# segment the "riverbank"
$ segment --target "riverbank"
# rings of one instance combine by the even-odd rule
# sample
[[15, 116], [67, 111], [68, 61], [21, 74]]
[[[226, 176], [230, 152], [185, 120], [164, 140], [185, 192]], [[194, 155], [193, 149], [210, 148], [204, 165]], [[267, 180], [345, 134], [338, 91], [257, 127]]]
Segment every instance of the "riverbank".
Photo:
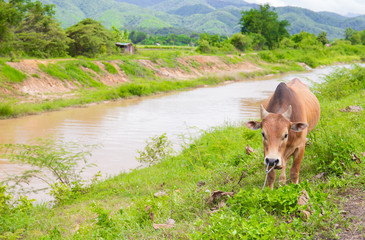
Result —
[[54, 59], [46, 60], [28, 59], [12, 62], [0, 61], [0, 91], [3, 101], [0, 102], [0, 117], [8, 118], [61, 109], [67, 107], [76, 106], [137, 96], [145, 96], [160, 92], [166, 92], [216, 84], [228, 81], [242, 80], [258, 76], [310, 69], [309, 65], [314, 67], [325, 64], [332, 64], [340, 62], [362, 61], [361, 50], [364, 46], [349, 46], [345, 52], [340, 45], [329, 49], [324, 49], [319, 57], [317, 51], [311, 50], [306, 51], [290, 49], [267, 51], [256, 53], [228, 55], [202, 55], [186, 50], [141, 50], [139, 54], [133, 55], [116, 56], [100, 59]]
[[[283, 186], [273, 191], [266, 190], [260, 193], [264, 178], [264, 170], [262, 164], [262, 146], [259, 132], [251, 131], [242, 126], [227, 126], [217, 127], [207, 131], [192, 143], [183, 146], [183, 151], [176, 156], [168, 156], [150, 167], [131, 171], [92, 185], [83, 191], [72, 192], [56, 206], [49, 208], [45, 205], [31, 207], [26, 200], [15, 209], [2, 214], [4, 220], [1, 224], [2, 234], [8, 236], [17, 236], [30, 239], [40, 238], [49, 239], [55, 238], [72, 239], [98, 238], [113, 239], [137, 238], [142, 239], [159, 238], [194, 238], [198, 239], [237, 238], [341, 238], [345, 239], [355, 236], [363, 236], [363, 215], [360, 210], [364, 203], [365, 178], [363, 148], [365, 144], [364, 110], [352, 111], [347, 106], [356, 106], [365, 107], [365, 67], [358, 67], [353, 70], [340, 70], [328, 77], [324, 84], [315, 88], [315, 92], [320, 101], [322, 111], [320, 125], [308, 136], [311, 140], [307, 147], [300, 174], [300, 184]], [[303, 206], [296, 204], [303, 189], [309, 194], [309, 203]], [[212, 197], [213, 190], [225, 192], [228, 197], [218, 198], [219, 193]], [[244, 147], [248, 144], [254, 149], [250, 155]], [[357, 201], [347, 202], [349, 196]], [[6, 209], [6, 200], [1, 209]], [[353, 216], [359, 216], [353, 220], [349, 220]]]

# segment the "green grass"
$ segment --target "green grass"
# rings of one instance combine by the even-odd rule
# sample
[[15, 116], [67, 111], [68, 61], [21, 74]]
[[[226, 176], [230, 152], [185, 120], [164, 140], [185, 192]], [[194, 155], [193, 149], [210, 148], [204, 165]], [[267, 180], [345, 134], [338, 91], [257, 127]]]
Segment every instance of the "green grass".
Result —
[[106, 71], [112, 74], [117, 74], [118, 72], [118, 70], [111, 64], [107, 62], [102, 62], [106, 69]]
[[27, 77], [27, 75], [20, 71], [4, 63], [0, 63], [0, 81], [3, 81], [16, 83], [20, 83], [26, 79]]
[[102, 83], [94, 78], [96, 76], [92, 73], [87, 71], [83, 71], [80, 67], [81, 66], [88, 68], [100, 74], [101, 70], [99, 66], [90, 61], [82, 60], [73, 60], [71, 61], [61, 61], [54, 64], [50, 63], [46, 65], [42, 64], [39, 64], [39, 68], [46, 73], [63, 81], [69, 80], [84, 87], [98, 87], [103, 85]]
[[[310, 133], [310, 143], [307, 147], [301, 168], [299, 185], [288, 184], [277, 189], [260, 191], [265, 175], [262, 163], [262, 141], [259, 131], [252, 131], [241, 125], [225, 125], [202, 132], [202, 136], [188, 144], [183, 144], [181, 152], [175, 156], [170, 156], [153, 166], [130, 171], [94, 184], [89, 188], [87, 193], [77, 194], [62, 204], [49, 208], [44, 205], [32, 207], [25, 201], [16, 208], [12, 208], [7, 204], [0, 205], [5, 212], [2, 216], [6, 221], [0, 222], [0, 234], [28, 239], [172, 239], [234, 239], [238, 238], [257, 239], [306, 239], [310, 238], [323, 239], [336, 239], [341, 231], [351, 227], [351, 222], [343, 218], [341, 213], [342, 193], [350, 189], [365, 191], [365, 160], [360, 153], [365, 145], [365, 131], [364, 127], [365, 111], [355, 112], [343, 112], [339, 110], [353, 104], [365, 107], [365, 89], [355, 86], [337, 99], [330, 97], [342, 90], [332, 85], [338, 78], [340, 70], [327, 77], [325, 83], [315, 88], [321, 107], [321, 120], [315, 130]], [[229, 191], [234, 190], [236, 196], [227, 199], [226, 206], [216, 213], [206, 214], [221, 201], [208, 203], [209, 193], [214, 190]], [[349, 84], [354, 73], [363, 84], [365, 72], [356, 66], [355, 69], [341, 73], [341, 82]], [[153, 90], [132, 83], [119, 91], [139, 94]], [[154, 230], [152, 223], [165, 223], [170, 217], [176, 221], [175, 228]], [[301, 207], [296, 204], [298, 197], [304, 188], [310, 196], [309, 205]], [[248, 144], [256, 150], [255, 154], [247, 155], [244, 148]], [[307, 220], [300, 211], [309, 208], [312, 215]], [[163, 189], [168, 195], [156, 198], [153, 194]], [[357, 154], [361, 159], [361, 163], [352, 160], [351, 153]], [[325, 173], [323, 178], [315, 180], [315, 176], [321, 172]], [[243, 178], [240, 185], [236, 185], [242, 173]], [[197, 187], [198, 181], [206, 183]], [[0, 199], [7, 196], [0, 193]], [[217, 81], [210, 78], [211, 83]], [[116, 98], [119, 93], [115, 91]]]
[[330, 47], [318, 47], [314, 49], [279, 49], [267, 51], [262, 51], [257, 54], [262, 60], [273, 63], [285, 63], [302, 62], [306, 63], [309, 67], [317, 67], [321, 65], [328, 65], [339, 62], [362, 61], [363, 52], [365, 52], [365, 46], [361, 45], [335, 45]]

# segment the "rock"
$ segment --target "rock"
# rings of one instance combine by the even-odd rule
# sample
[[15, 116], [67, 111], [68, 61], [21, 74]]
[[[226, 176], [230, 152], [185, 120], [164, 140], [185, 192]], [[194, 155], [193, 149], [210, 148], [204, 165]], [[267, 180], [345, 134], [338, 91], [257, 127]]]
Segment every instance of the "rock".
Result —
[[340, 109], [341, 112], [359, 112], [363, 110], [364, 109], [360, 106], [348, 106], [348, 107], [344, 109]]
[[217, 190], [213, 190], [213, 191], [210, 196], [208, 202], [208, 204], [210, 204], [214, 202], [214, 200], [218, 199], [224, 196], [228, 196], [232, 197], [234, 196], [234, 192], [225, 192]]
[[309, 211], [303, 210], [300, 212], [303, 213], [303, 214], [305, 218], [305, 219], [309, 219], [309, 218], [311, 215]]
[[176, 222], [176, 221], [172, 219], [168, 219], [166, 224], [174, 225]]
[[157, 197], [161, 197], [167, 195], [168, 195], [165, 191], [161, 190], [163, 191], [156, 192], [154, 195], [154, 197], [159, 198]]
[[314, 175], [314, 179], [320, 179], [324, 176], [325, 172], [322, 172], [320, 173], [315, 176]]
[[199, 180], [197, 184], [198, 187], [204, 186], [205, 184], [205, 182], [201, 180]]
[[251, 155], [252, 152], [253, 154], [253, 150], [254, 151], [252, 147], [251, 148], [249, 144], [245, 147], [246, 153], [246, 154]]
[[299, 196], [298, 201], [298, 203], [297, 204], [301, 206], [305, 205], [307, 204], [309, 200], [309, 196], [305, 189], [304, 189], [300, 192], [303, 193]]
[[300, 62], [297, 64], [307, 70], [312, 70], [312, 68], [305, 63], [301, 62]]
[[158, 229], [168, 229], [174, 227], [176, 222], [174, 222], [176, 221], [172, 219], [168, 219], [166, 223], [167, 224], [155, 224], [154, 222], [153, 227], [153, 228], [157, 230]]

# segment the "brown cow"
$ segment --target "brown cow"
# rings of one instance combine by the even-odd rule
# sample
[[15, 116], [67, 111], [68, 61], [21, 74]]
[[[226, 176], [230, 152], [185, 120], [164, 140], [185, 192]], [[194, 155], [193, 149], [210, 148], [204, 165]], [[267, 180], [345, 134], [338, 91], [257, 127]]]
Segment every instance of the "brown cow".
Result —
[[[262, 121], [250, 121], [245, 123], [248, 128], [255, 130], [261, 128], [262, 132], [264, 149], [264, 163], [277, 169], [281, 169], [280, 182], [286, 184], [286, 178], [285, 171], [287, 162], [292, 155], [293, 157], [293, 163], [290, 172], [290, 178], [293, 183], [298, 183], [300, 165], [304, 154], [306, 139], [307, 134], [317, 125], [320, 115], [320, 108], [318, 100], [313, 93], [309, 90], [307, 86], [298, 79], [294, 79], [288, 83], [280, 83], [273, 94], [268, 98], [260, 109]], [[276, 171], [271, 171], [268, 175], [268, 184], [272, 190], [276, 176]]]

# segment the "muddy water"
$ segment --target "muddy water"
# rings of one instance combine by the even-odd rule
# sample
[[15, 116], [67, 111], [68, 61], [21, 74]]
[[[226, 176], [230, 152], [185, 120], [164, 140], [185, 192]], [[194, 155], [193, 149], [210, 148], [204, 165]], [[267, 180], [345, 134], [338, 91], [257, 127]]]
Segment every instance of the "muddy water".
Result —
[[[220, 86], [195, 89], [190, 91], [172, 93], [150, 97], [127, 100], [95, 105], [83, 108], [75, 108], [20, 118], [0, 121], [0, 143], [25, 143], [37, 137], [45, 137], [50, 136], [67, 141], [76, 141], [82, 144], [102, 144], [101, 148], [94, 150], [90, 162], [95, 163], [97, 167], [89, 168], [83, 177], [89, 178], [100, 170], [105, 178], [139, 166], [135, 159], [136, 151], [143, 148], [147, 139], [152, 136], [167, 133], [168, 138], [177, 146], [182, 142], [181, 135], [191, 135], [195, 136], [202, 130], [215, 126], [222, 125], [226, 122], [235, 123], [252, 118], [258, 118], [258, 106], [269, 94], [273, 92], [279, 81], [288, 81], [295, 77], [299, 78], [307, 84], [320, 81], [322, 75], [332, 72], [335, 67], [329, 67], [309, 72], [283, 75], [221, 85]], [[13, 164], [3, 159], [0, 163], [0, 179], [9, 174], [19, 174], [26, 167]], [[46, 200], [50, 198], [46, 195], [30, 195], [39, 200]], [[36, 181], [32, 184], [42, 186], [40, 182]]]

